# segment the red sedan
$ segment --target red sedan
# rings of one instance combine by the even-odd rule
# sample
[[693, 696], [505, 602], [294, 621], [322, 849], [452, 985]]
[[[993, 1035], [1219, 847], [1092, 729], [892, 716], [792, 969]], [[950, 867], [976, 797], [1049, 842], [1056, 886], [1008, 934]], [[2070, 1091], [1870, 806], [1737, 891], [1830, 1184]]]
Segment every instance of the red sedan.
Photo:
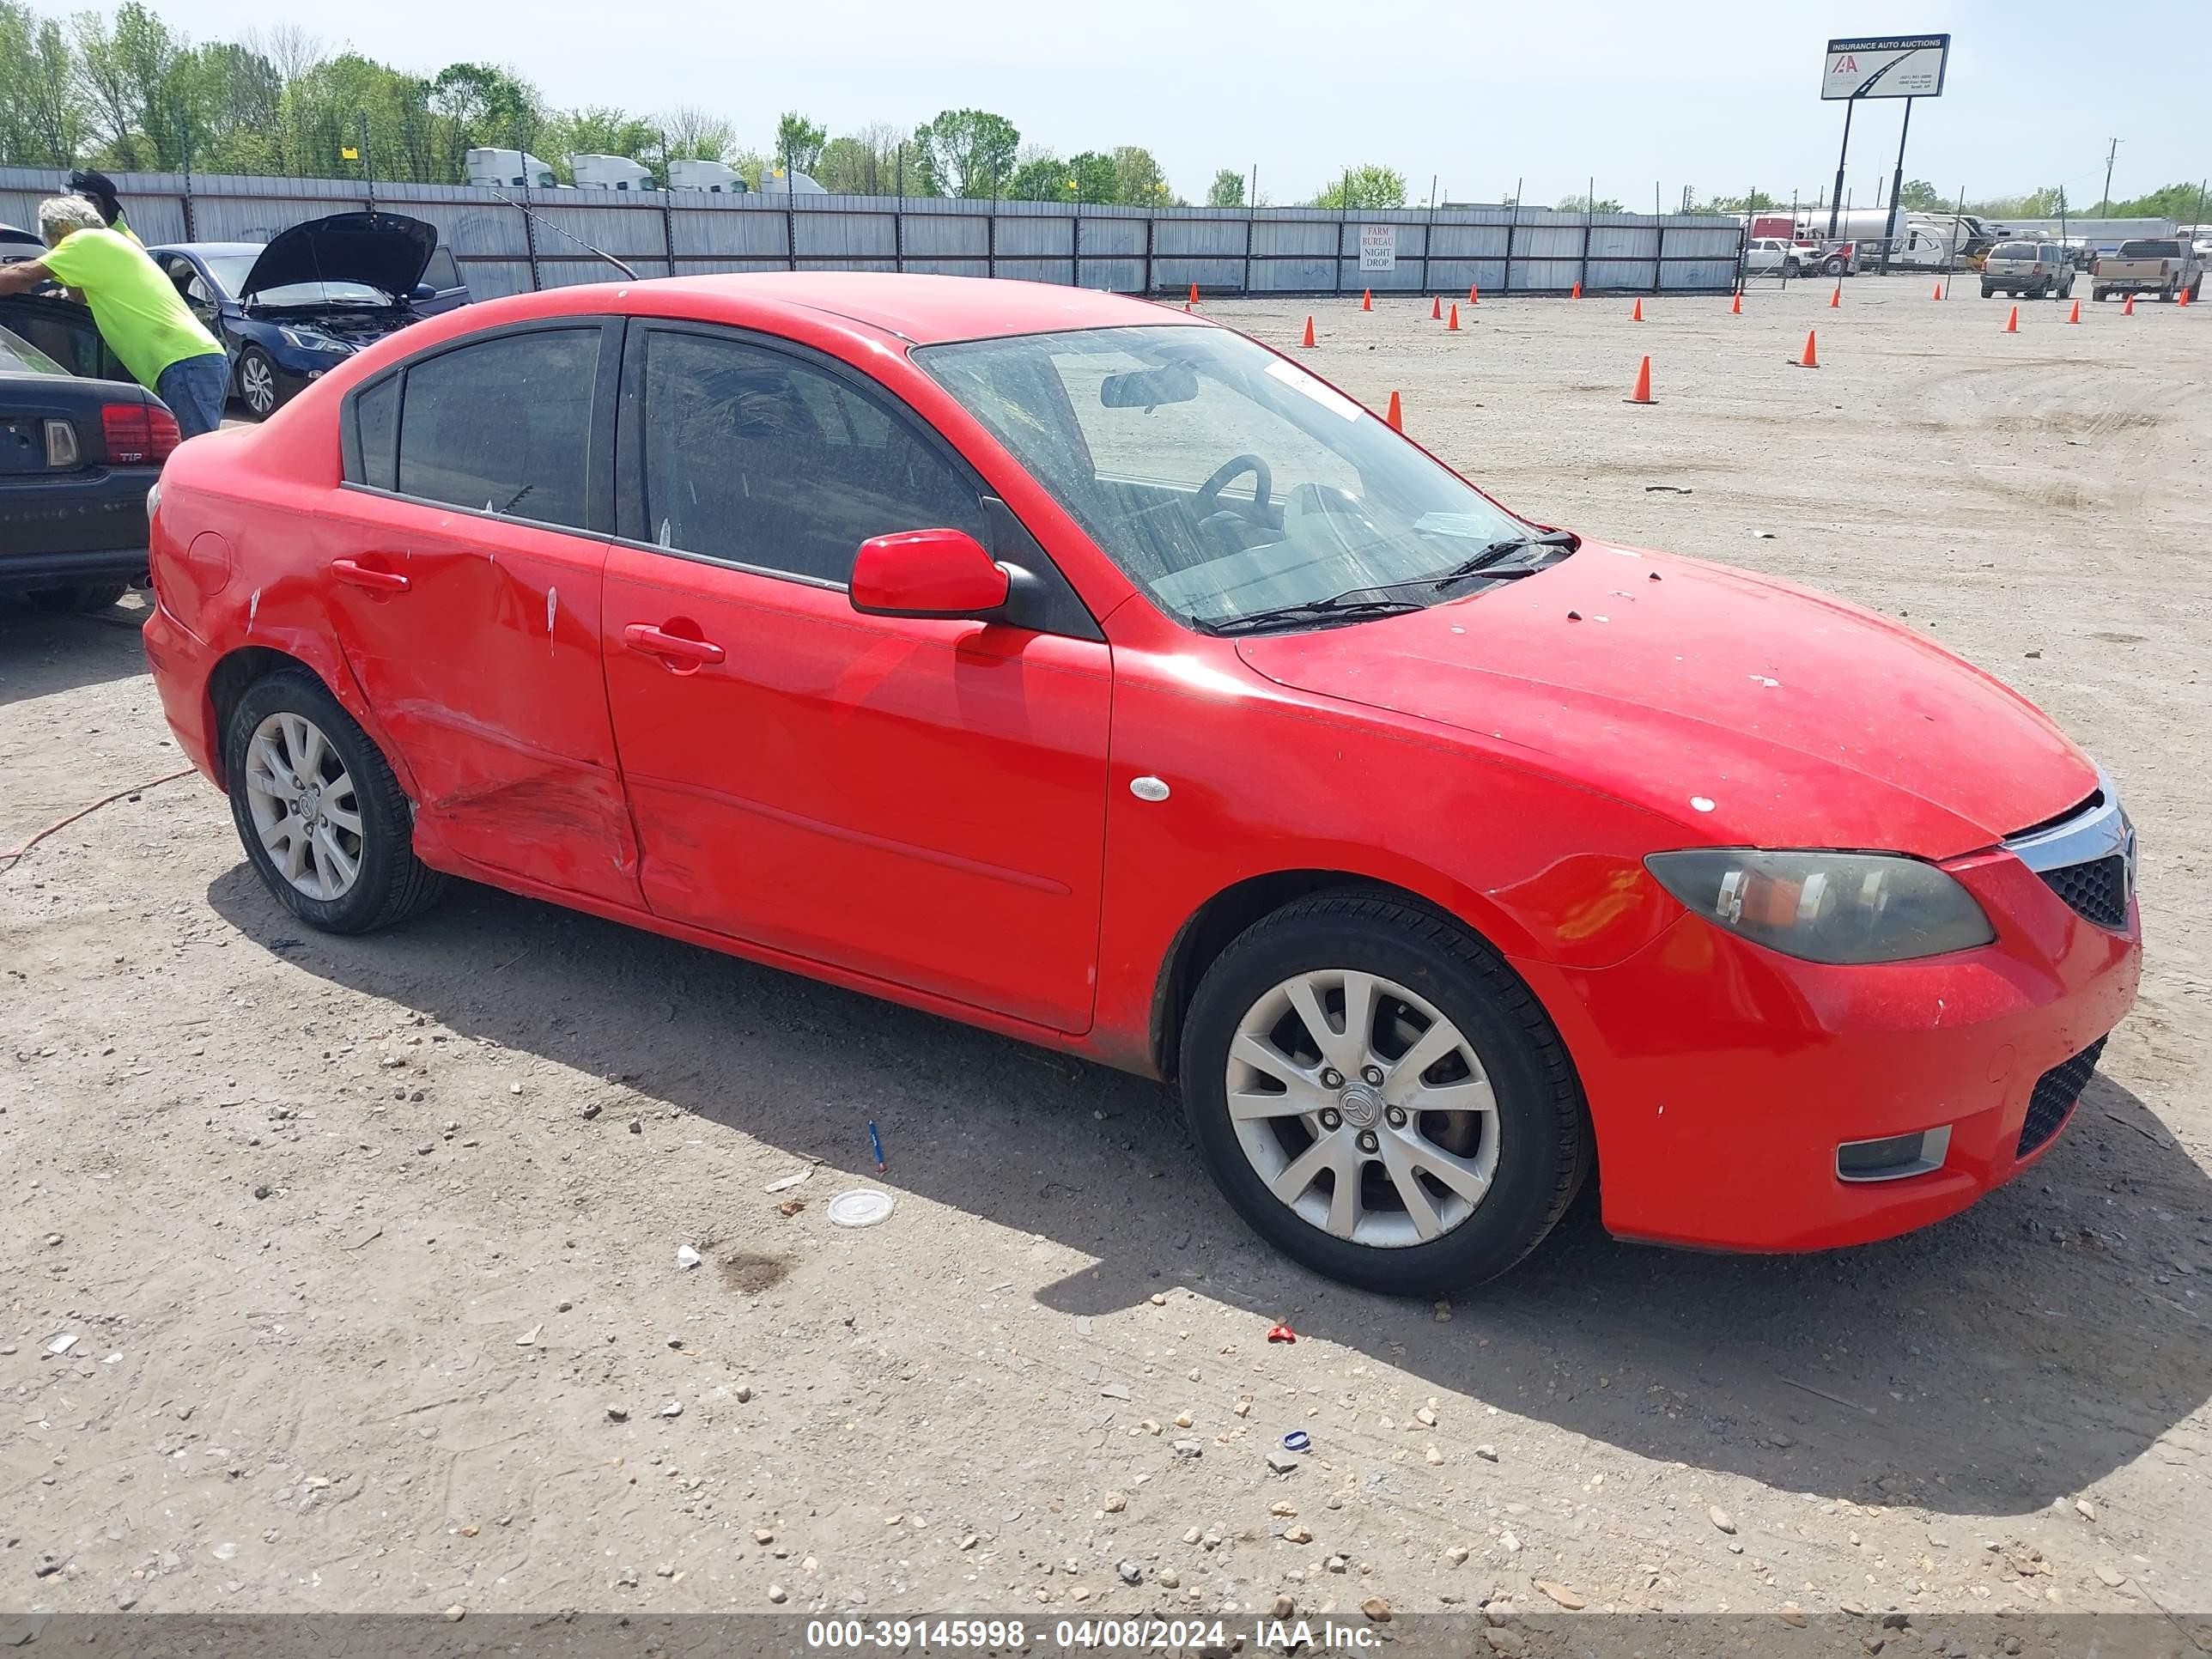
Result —
[[1614, 1233], [1684, 1245], [1787, 1251], [1877, 1239], [1956, 1212], [2046, 1152], [2136, 992], [2140, 951], [2133, 833], [2110, 780], [2031, 705], [1927, 640], [1855, 606], [1730, 569], [1544, 529], [1513, 515], [1297, 363], [1197, 317], [1073, 289], [915, 276], [799, 274], [576, 287], [468, 307], [373, 345], [260, 427], [196, 439], [170, 461], [155, 514], [149, 653], [171, 726], [231, 806], [246, 854], [279, 900], [314, 927], [353, 933], [404, 919], [456, 875], [568, 905], [1179, 1083], [1194, 1143], [1231, 1201], [1260, 1233], [1317, 1270], [1381, 1291], [1426, 1293], [1502, 1272], [1544, 1237], [1595, 1164]]

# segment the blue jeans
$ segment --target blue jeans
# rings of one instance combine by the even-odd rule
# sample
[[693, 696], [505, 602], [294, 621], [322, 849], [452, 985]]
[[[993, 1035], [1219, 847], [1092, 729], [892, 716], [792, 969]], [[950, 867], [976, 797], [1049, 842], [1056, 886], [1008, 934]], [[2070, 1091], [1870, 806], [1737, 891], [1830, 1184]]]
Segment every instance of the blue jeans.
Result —
[[180, 360], [162, 371], [157, 378], [156, 394], [176, 417], [181, 439], [189, 439], [221, 427], [231, 376], [228, 359], [220, 352]]

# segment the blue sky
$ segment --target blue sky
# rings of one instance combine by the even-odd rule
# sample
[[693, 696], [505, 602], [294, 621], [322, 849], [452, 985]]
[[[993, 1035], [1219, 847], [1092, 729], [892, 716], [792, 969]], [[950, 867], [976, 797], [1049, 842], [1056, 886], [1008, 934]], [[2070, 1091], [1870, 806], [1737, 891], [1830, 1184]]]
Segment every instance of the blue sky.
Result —
[[[305, 9], [293, 0], [152, 0], [171, 22], [200, 40], [287, 21], [408, 68], [488, 58], [526, 73], [558, 104], [615, 103], [647, 111], [688, 102], [725, 111], [749, 142], [765, 144], [779, 110], [797, 106], [836, 131], [879, 119], [910, 125], [948, 106], [976, 105], [1006, 113], [1030, 141], [1062, 152], [1135, 142], [1151, 146], [1182, 194], [1200, 198], [1215, 167], [1259, 168], [1261, 192], [1279, 204], [1304, 199], [1348, 163], [1381, 161], [1404, 172], [1414, 194], [1498, 200], [1524, 178], [1526, 200], [1551, 201], [1586, 184], [1637, 209], [1661, 195], [1824, 189], [1835, 169], [1841, 110], [1816, 96], [1828, 36], [1949, 30], [1955, 40], [1946, 94], [1916, 106], [1905, 173], [1978, 198], [2063, 182], [2075, 203], [2094, 204], [2109, 137], [2120, 137], [2114, 197], [2212, 173], [2212, 7], [2176, 0], [2092, 6], [2045, 0], [1913, 0], [1899, 11], [1856, 0], [1686, 4], [1663, 0], [1590, 0], [1532, 8], [1443, 0], [1277, 0], [1261, 6], [1195, 5], [1183, 0], [1050, 5], [1027, 0], [815, 0], [813, 4], [710, 8], [665, 0], [386, 0], [347, 9]], [[1847, 188], [1864, 205], [1894, 165], [1901, 103], [1864, 105], [1854, 125]]]

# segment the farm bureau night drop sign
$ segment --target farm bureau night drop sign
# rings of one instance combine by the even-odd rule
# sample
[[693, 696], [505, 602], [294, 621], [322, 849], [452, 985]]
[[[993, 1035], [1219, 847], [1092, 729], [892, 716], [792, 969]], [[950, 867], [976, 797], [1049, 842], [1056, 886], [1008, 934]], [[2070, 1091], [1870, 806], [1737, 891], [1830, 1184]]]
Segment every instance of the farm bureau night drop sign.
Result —
[[1393, 225], [1364, 225], [1359, 233], [1359, 267], [1362, 272], [1395, 271], [1396, 261], [1396, 227]]

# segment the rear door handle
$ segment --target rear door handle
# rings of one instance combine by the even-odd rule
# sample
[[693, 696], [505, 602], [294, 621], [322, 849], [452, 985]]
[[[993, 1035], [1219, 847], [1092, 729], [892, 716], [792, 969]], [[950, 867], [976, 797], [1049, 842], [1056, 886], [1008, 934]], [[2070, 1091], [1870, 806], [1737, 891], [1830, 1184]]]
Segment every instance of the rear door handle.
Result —
[[697, 665], [721, 664], [726, 656], [722, 647], [714, 642], [672, 634], [653, 625], [633, 623], [625, 627], [624, 638], [629, 647], [644, 654]]
[[368, 566], [350, 558], [337, 558], [331, 562], [330, 569], [335, 580], [375, 592], [391, 593], [405, 593], [411, 586], [410, 580], [406, 575]]

